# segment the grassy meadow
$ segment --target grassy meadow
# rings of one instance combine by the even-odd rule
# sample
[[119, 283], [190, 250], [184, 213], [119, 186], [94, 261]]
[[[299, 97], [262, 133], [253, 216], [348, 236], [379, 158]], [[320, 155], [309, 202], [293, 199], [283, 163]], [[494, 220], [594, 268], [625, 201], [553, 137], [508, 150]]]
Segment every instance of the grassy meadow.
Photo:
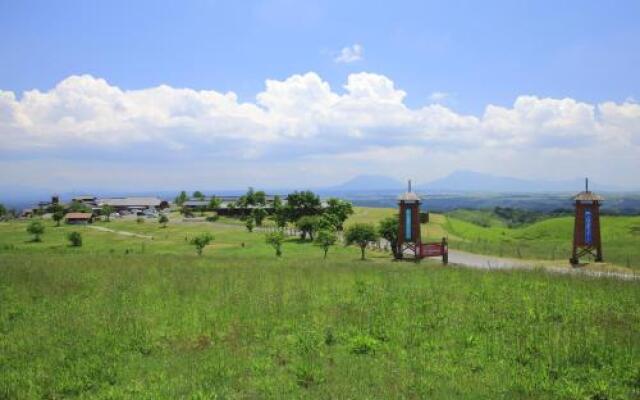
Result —
[[[96, 225], [149, 236], [153, 239], [126, 236], [85, 227], [56, 227], [48, 220], [42, 243], [31, 242], [24, 222], [0, 223], [0, 399], [69, 398], [213, 399], [218, 398], [560, 398], [573, 399], [640, 398], [640, 285], [636, 282], [552, 275], [539, 271], [490, 272], [444, 267], [436, 262], [391, 262], [387, 253], [368, 251], [368, 261], [358, 261], [359, 249], [335, 246], [324, 261], [320, 247], [289, 237], [280, 259], [264, 242], [264, 234], [227, 223], [180, 223], [175, 215], [166, 229], [149, 219], [142, 223], [120, 220]], [[199, 258], [188, 240], [203, 231], [216, 237]], [[358, 209], [353, 221], [376, 221], [394, 210]], [[71, 248], [64, 236], [74, 229], [83, 233], [84, 246]], [[452, 219], [434, 215], [428, 229], [449, 229]], [[460, 241], [470, 237], [457, 221], [452, 227], [461, 231]]]

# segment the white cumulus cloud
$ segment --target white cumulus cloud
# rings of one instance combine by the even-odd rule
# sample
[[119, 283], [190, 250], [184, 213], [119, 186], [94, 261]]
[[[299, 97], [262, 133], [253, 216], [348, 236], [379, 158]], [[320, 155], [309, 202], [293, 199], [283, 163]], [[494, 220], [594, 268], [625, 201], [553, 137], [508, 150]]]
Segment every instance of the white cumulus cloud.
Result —
[[279, 166], [322, 160], [318, 168], [354, 167], [346, 163], [366, 163], [369, 172], [377, 168], [384, 172], [391, 168], [423, 169], [438, 176], [436, 161], [448, 160], [447, 169], [479, 167], [508, 175], [511, 170], [526, 171], [528, 167], [540, 174], [558, 172], [558, 165], [565, 165], [565, 174], [588, 173], [579, 169], [591, 168], [595, 174], [610, 172], [626, 182], [636, 179], [630, 171], [640, 169], [640, 104], [629, 101], [618, 103], [609, 101], [593, 104], [569, 98], [558, 99], [524, 95], [517, 97], [509, 107], [488, 104], [481, 116], [465, 115], [439, 103], [410, 108], [405, 102], [406, 92], [398, 88], [389, 77], [372, 73], [351, 73], [340, 90], [334, 89], [316, 73], [309, 72], [279, 80], [267, 80], [263, 91], [256, 95], [255, 101], [240, 102], [234, 93], [171, 87], [166, 85], [136, 90], [125, 90], [91, 75], [71, 76], [47, 91], [32, 90], [21, 94], [0, 90], [0, 158], [28, 160], [64, 159], [70, 162], [144, 162], [168, 165], [172, 162], [220, 162], [230, 168], [246, 161]]
[[362, 60], [364, 55], [364, 48], [359, 44], [354, 44], [351, 46], [345, 47], [340, 51], [339, 55], [334, 58], [335, 63], [351, 63]]

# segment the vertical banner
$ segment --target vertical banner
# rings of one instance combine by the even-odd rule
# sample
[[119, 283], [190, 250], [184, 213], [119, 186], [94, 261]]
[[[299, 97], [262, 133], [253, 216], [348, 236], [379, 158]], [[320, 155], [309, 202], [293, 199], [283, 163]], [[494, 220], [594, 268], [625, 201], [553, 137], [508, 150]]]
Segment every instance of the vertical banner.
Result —
[[585, 237], [584, 237], [586, 246], [587, 245], [591, 245], [592, 243], [592, 215], [590, 210], [585, 210], [584, 217], [584, 231]]
[[412, 209], [410, 208], [405, 208], [405, 241], [411, 241], [412, 239], [412, 231], [413, 227], [412, 222]]

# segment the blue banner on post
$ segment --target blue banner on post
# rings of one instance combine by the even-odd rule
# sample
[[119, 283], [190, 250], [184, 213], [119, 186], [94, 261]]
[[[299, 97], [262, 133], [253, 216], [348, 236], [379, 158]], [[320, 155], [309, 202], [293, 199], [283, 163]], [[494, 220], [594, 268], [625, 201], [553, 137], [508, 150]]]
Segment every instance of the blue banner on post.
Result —
[[584, 216], [584, 226], [585, 240], [585, 244], [590, 245], [592, 244], [592, 216], [591, 211], [587, 210], [586, 210]]
[[412, 212], [411, 208], [406, 208], [405, 211], [405, 240], [408, 241], [412, 240]]

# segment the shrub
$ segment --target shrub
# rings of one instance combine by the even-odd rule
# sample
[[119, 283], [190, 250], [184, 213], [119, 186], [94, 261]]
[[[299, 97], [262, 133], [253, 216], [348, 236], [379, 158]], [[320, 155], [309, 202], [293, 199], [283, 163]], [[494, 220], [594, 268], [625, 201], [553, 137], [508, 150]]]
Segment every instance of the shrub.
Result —
[[393, 217], [388, 217], [380, 221], [378, 228], [378, 234], [389, 242], [394, 258], [400, 258], [400, 251], [398, 247], [398, 241], [399, 221], [397, 216], [391, 216]]
[[139, 216], [138, 218], [137, 216], [136, 222], [140, 224], [145, 222], [145, 221], [144, 217]]
[[252, 232], [254, 228], [254, 222], [253, 218], [248, 218], [246, 221], [245, 226], [248, 232]]
[[34, 236], [33, 238], [33, 242], [40, 242], [41, 240], [40, 236], [43, 234], [45, 229], [43, 224], [40, 221], [36, 220], [34, 221], [33, 221], [28, 225], [26, 230], [30, 234]]
[[219, 215], [217, 213], [213, 213], [215, 214], [206, 217], [206, 221], [211, 222], [215, 222], [219, 219]]
[[279, 257], [282, 255], [282, 244], [284, 240], [284, 234], [280, 231], [274, 231], [276, 232], [267, 233], [265, 236], [265, 242], [270, 245], [274, 248], [276, 252], [276, 256]]
[[169, 219], [165, 214], [161, 214], [158, 221], [164, 229], [165, 228], [166, 228], [168, 221], [169, 223]]
[[357, 354], [362, 355], [375, 353], [376, 348], [379, 342], [374, 338], [370, 336], [361, 334], [352, 338], [350, 342], [351, 351], [353, 354]]
[[74, 232], [70, 232], [67, 236], [67, 238], [70, 242], [72, 247], [81, 247], [82, 245], [82, 237], [80, 233], [76, 231], [72, 231]]
[[206, 233], [195, 237], [189, 242], [196, 247], [197, 254], [201, 257], [204, 247], [206, 247], [214, 238], [210, 234]]

